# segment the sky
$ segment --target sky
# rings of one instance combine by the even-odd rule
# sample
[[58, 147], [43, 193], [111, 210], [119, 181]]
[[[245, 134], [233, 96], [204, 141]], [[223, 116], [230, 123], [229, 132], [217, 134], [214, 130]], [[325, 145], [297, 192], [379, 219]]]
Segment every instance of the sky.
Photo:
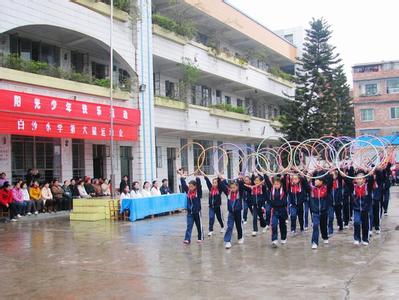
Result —
[[301, 26], [308, 29], [311, 18], [317, 18], [324, 17], [331, 26], [333, 33], [331, 43], [337, 47], [337, 51], [341, 54], [349, 82], [352, 82], [351, 68], [354, 64], [379, 61], [399, 60], [399, 0], [393, 0], [279, 0], [275, 1], [261, 0], [229, 0], [230, 3], [271, 30], [276, 30]]

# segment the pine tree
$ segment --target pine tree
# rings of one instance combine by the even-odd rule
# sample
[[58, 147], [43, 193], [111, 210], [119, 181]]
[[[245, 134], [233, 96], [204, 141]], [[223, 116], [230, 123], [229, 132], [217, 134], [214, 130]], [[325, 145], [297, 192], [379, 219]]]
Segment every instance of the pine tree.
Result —
[[289, 140], [297, 140], [301, 141], [310, 138], [315, 138], [335, 133], [337, 124], [337, 107], [335, 97], [339, 88], [334, 83], [334, 74], [337, 67], [341, 60], [335, 52], [335, 47], [329, 43], [332, 33], [328, 24], [324, 19], [313, 19], [310, 23], [310, 29], [306, 30], [306, 35], [304, 46], [303, 56], [299, 61], [295, 79], [296, 87], [295, 96], [291, 98], [283, 108], [283, 113], [280, 119], [282, 126], [282, 132], [286, 135]]

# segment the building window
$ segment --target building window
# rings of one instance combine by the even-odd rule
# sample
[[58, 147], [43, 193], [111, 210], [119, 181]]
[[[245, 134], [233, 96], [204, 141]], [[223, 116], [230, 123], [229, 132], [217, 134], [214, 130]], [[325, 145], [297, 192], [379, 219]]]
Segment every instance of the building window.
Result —
[[80, 53], [76, 51], [71, 51], [71, 67], [73, 71], [79, 73], [83, 73], [84, 69], [84, 54]]
[[360, 111], [361, 117], [361, 121], [365, 122], [366, 121], [373, 121], [374, 119], [374, 109], [361, 109]]
[[237, 107], [243, 107], [243, 100], [241, 99], [237, 99]]
[[159, 72], [153, 74], [154, 86], [154, 92], [155, 96], [161, 96], [161, 91], [160, 91], [161, 89], [160, 74]]
[[366, 84], [365, 87], [365, 94], [368, 96], [372, 95], [376, 95], [378, 93], [377, 88], [377, 84]]
[[[207, 174], [212, 175], [213, 173], [213, 158], [212, 151], [206, 151], [205, 153], [205, 157], [201, 157], [200, 162], [201, 163], [203, 159], [204, 161], [201, 170]], [[199, 145], [195, 144], [193, 146], [194, 165], [194, 169], [198, 169], [198, 161], [199, 157], [203, 151], [201, 147]], [[209, 148], [213, 145], [212, 141], [200, 140], [194, 140], [194, 142], [201, 144], [205, 149]]]
[[225, 104], [230, 105], [231, 105], [231, 97], [229, 96], [225, 96]]
[[[186, 171], [188, 171], [188, 147], [184, 147], [181, 151], [180, 155], [181, 163], [181, 167]], [[188, 142], [187, 139], [181, 139], [181, 147], [185, 146]]]
[[387, 82], [387, 92], [388, 94], [399, 93], [399, 78], [395, 78], [393, 79], [388, 79]]
[[216, 104], [221, 104], [222, 102], [222, 92], [220, 90], [216, 90]]
[[393, 119], [399, 119], [399, 107], [391, 107], [390, 110], [390, 118]]
[[158, 168], [162, 168], [162, 147], [160, 146], [156, 146], [156, 167]]
[[97, 79], [105, 79], [107, 75], [107, 66], [103, 64], [98, 63], [93, 61], [92, 64], [92, 76]]
[[202, 92], [201, 105], [203, 106], [207, 106], [212, 104], [211, 97], [211, 89], [205, 86], [202, 86]]
[[271, 120], [273, 117], [273, 106], [271, 105], [270, 104], [267, 108], [267, 119]]
[[367, 129], [363, 130], [360, 130], [360, 134], [363, 135], [369, 135], [378, 136], [380, 131], [379, 129]]
[[167, 80], [165, 82], [165, 96], [173, 99], [175, 98], [175, 83], [172, 82]]
[[380, 65], [372, 65], [368, 66], [362, 66], [354, 67], [354, 72], [356, 73], [360, 73], [375, 72], [379, 72], [380, 70]]
[[72, 164], [73, 178], [83, 178], [85, 175], [85, 159], [84, 144], [84, 140], [80, 139], [73, 139], [72, 142]]
[[289, 42], [292, 44], [293, 44], [293, 34], [287, 34], [283, 36], [285, 37], [284, 38]]
[[[228, 159], [225, 156], [224, 151], [223, 153], [222, 149], [218, 149], [218, 172], [220, 173], [224, 173], [225, 165], [225, 159]], [[223, 143], [222, 141], [218, 141], [217, 144], [219, 148]]]
[[198, 85], [193, 85], [192, 87], [191, 96], [192, 104], [196, 105], [200, 105], [201, 103], [202, 91], [202, 87]]

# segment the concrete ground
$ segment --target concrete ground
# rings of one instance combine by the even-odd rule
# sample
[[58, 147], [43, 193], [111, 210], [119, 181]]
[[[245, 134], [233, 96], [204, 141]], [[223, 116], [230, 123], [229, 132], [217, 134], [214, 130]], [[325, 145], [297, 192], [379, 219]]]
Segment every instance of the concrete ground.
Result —
[[[322, 245], [315, 251], [310, 249], [310, 232], [288, 239], [287, 245], [273, 250], [270, 245], [270, 232], [254, 237], [250, 236], [251, 230], [250, 221], [245, 228], [245, 243], [241, 245], [236, 244], [236, 232], [232, 249], [226, 251], [223, 247], [222, 234], [217, 231], [201, 245], [184, 246], [182, 242], [185, 229], [185, 213], [132, 223], [126, 222], [70, 222], [65, 214], [58, 217], [30, 217], [16, 223], [0, 224], [0, 299], [153, 299], [157, 298], [172, 299], [227, 299], [231, 298], [254, 299], [399, 299], [399, 202], [399, 187], [392, 188], [392, 200], [388, 217], [383, 217], [382, 234], [378, 236], [374, 235], [369, 246], [356, 247], [352, 243], [353, 229], [332, 236], [329, 245]], [[205, 216], [204, 221], [205, 229], [208, 222]], [[206, 205], [203, 214], [207, 214]]]

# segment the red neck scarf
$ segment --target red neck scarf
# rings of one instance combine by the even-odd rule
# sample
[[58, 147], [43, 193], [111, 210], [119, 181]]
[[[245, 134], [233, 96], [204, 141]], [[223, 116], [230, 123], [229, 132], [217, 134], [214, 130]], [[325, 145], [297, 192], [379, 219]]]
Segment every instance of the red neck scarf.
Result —
[[262, 185], [259, 185], [252, 188], [252, 194], [256, 196], [264, 194], [263, 193]]
[[[282, 200], [284, 195], [284, 192], [282, 188], [280, 188], [279, 192], [279, 196], [280, 200]], [[275, 198], [275, 193], [276, 189], [274, 187], [272, 190], [272, 200], [276, 199]]]
[[188, 197], [191, 201], [192, 200], [196, 197], [197, 193], [197, 191], [195, 190], [191, 190], [193, 191], [189, 191], [188, 193]]
[[356, 185], [355, 186], [355, 196], [361, 198], [362, 198], [367, 195], [367, 193], [366, 184], [364, 184], [360, 186]]
[[318, 187], [313, 187], [312, 190], [312, 197], [315, 198], [319, 198], [317, 199], [323, 198], [327, 196], [327, 186], [323, 184], [322, 186]]
[[302, 185], [298, 184], [293, 185], [295, 184], [291, 185], [291, 193], [296, 194], [302, 193], [301, 192], [301, 186]]
[[338, 183], [338, 179], [335, 179], [333, 182], [333, 188], [334, 190], [338, 189], [339, 185]]
[[229, 199], [231, 201], [235, 201], [238, 197], [238, 192], [230, 192]]
[[219, 194], [219, 191], [217, 187], [213, 187], [212, 185], [211, 192], [210, 191], [211, 195], [211, 196], [215, 196]]

